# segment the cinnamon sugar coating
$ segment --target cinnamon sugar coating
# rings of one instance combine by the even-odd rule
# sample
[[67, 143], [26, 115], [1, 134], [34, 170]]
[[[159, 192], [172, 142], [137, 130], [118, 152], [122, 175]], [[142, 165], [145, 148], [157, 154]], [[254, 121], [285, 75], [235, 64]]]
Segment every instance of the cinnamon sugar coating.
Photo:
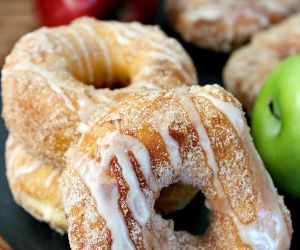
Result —
[[[6, 172], [9, 185], [15, 201], [35, 218], [46, 223], [58, 233], [65, 234], [67, 230], [67, 223], [61, 201], [61, 197], [58, 185], [58, 181], [62, 173], [63, 169], [44, 162], [40, 159], [29, 154], [23, 146], [17, 144], [10, 134], [7, 140], [6, 145], [5, 160], [6, 158]], [[167, 189], [161, 194], [160, 198], [157, 202], [157, 207], [166, 214], [180, 209], [186, 206], [199, 190], [195, 189], [183, 184], [174, 184], [171, 189]]]
[[[289, 213], [280, 198], [253, 145], [239, 102], [222, 88], [215, 85], [202, 87], [198, 86], [177, 88], [171, 91], [153, 90], [136, 91], [127, 96], [110, 111], [100, 117], [96, 115], [90, 123], [90, 128], [68, 152], [68, 163], [60, 182], [64, 206], [69, 225], [69, 241], [72, 249], [289, 249], [292, 231]], [[164, 220], [154, 209], [154, 204], [162, 189], [178, 182], [185, 183], [201, 190], [206, 198], [205, 204], [210, 210], [210, 224], [204, 235], [194, 236], [182, 231], [175, 232], [172, 220]]]
[[297, 14], [272, 27], [253, 36], [250, 44], [239, 49], [232, 54], [224, 69], [224, 80], [226, 88], [238, 98], [249, 111], [251, 111], [256, 98], [261, 88], [267, 77], [276, 66], [284, 59], [292, 55], [300, 52], [300, 46], [299, 42], [300, 36], [300, 14]]
[[[83, 132], [87, 130], [87, 122], [94, 110], [99, 108], [104, 112], [106, 108], [122, 98], [125, 92], [135, 88], [170, 88], [184, 84], [188, 85], [196, 83], [196, 74], [191, 59], [177, 41], [167, 37], [157, 26], [145, 26], [138, 23], [125, 23], [102, 21], [97, 21], [91, 18], [80, 18], [70, 25], [56, 28], [42, 28], [22, 37], [6, 60], [2, 75], [3, 116], [9, 131], [19, 143], [23, 144], [32, 154], [40, 157], [52, 164], [60, 166], [65, 166], [64, 153], [72, 142]], [[108, 88], [121, 88], [113, 91]]]
[[14, 139], [10, 135], [6, 143], [6, 150], [5, 154], [6, 162], [6, 172], [10, 188], [16, 202], [32, 215], [32, 216], [41, 221], [48, 223], [53, 229], [62, 234], [66, 232], [67, 227], [67, 223], [61, 201], [58, 184], [58, 180], [63, 169], [56, 167], [44, 163], [40, 160], [30, 155], [21, 145], [17, 145]]
[[252, 34], [271, 25], [280, 21], [289, 15], [300, 10], [300, 4], [298, 0], [241, 0], [237, 1], [233, 0], [167, 0], [167, 11], [170, 16], [170, 21], [185, 40], [201, 47], [218, 51], [228, 52], [238, 47], [248, 41]]

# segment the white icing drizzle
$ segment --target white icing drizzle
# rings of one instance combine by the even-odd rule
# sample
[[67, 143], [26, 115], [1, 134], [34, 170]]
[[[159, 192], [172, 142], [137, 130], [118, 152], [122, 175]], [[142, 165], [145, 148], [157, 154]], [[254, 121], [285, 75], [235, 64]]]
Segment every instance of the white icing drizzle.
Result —
[[98, 36], [94, 28], [93, 28], [86, 23], [84, 23], [82, 22], [81, 24], [95, 40], [101, 50], [103, 54], [107, 74], [106, 77], [107, 82], [110, 83], [112, 82], [113, 75], [112, 68], [112, 60], [110, 56], [109, 51], [105, 43], [100, 36]]
[[54, 36], [57, 40], [59, 40], [61, 44], [62, 44], [66, 47], [71, 51], [71, 54], [75, 60], [77, 65], [77, 69], [79, 70], [81, 76], [84, 74], [83, 69], [83, 65], [80, 59], [79, 55], [77, 51], [73, 45], [73, 43], [67, 40], [64, 35], [60, 34], [59, 34], [56, 32], [52, 32], [48, 29], [43, 29], [44, 31], [50, 35]]
[[[127, 44], [127, 41], [131, 41], [125, 37], [129, 37], [131, 39], [136, 39], [136, 37], [142, 37], [147, 40], [150, 45], [158, 51], [152, 51], [149, 55], [150, 57], [167, 60], [173, 63], [176, 68], [181, 72], [186, 81], [191, 81], [191, 78], [183, 66], [183, 58], [181, 54], [177, 53], [171, 48], [160, 42], [156, 35], [152, 35], [148, 30], [136, 23], [132, 23], [126, 30], [124, 33], [124, 27], [118, 23], [114, 23], [114, 29], [116, 36], [116, 38], [121, 44]], [[122, 32], [123, 36], [119, 34]], [[121, 43], [120, 41], [121, 37], [122, 38]]]
[[56, 167], [48, 177], [45, 182], [45, 187], [50, 187], [50, 186], [52, 183], [55, 177], [60, 174], [61, 170], [61, 169]]
[[19, 168], [15, 171], [14, 176], [16, 178], [23, 175], [29, 174], [36, 170], [40, 167], [41, 167], [41, 163], [37, 161], [36, 161], [30, 165], [26, 165]]
[[206, 155], [208, 163], [213, 173], [213, 184], [216, 190], [217, 198], [224, 199], [226, 197], [224, 193], [222, 184], [220, 182], [218, 173], [219, 169], [216, 162], [214, 153], [211, 144], [209, 137], [205, 128], [202, 122], [199, 114], [193, 102], [189, 96], [188, 89], [184, 88], [180, 89], [176, 89], [179, 96], [180, 103], [184, 109], [188, 114], [190, 120], [193, 126], [196, 130], [198, 135], [200, 144]]
[[[166, 46], [171, 44], [169, 43], [162, 43], [159, 35], [155, 34], [154, 32], [150, 32], [137, 23], [132, 23], [131, 27], [130, 28], [132, 29], [128, 29], [132, 32], [126, 32], [127, 35], [131, 35], [135, 34], [135, 36], [141, 36], [147, 38], [147, 42], [151, 44], [151, 46], [159, 50], [163, 53], [169, 55], [170, 57], [177, 58], [179, 62], [184, 62], [184, 55], [179, 53], [176, 53], [173, 47], [171, 46]], [[168, 38], [169, 42], [173, 38]]]
[[[78, 114], [82, 123], [85, 124], [86, 124], [89, 119], [96, 109], [97, 109], [98, 105], [91, 101], [86, 95], [82, 94], [78, 100], [77, 101], [77, 102], [79, 106]], [[82, 124], [77, 125], [79, 126], [78, 129], [82, 129], [83, 128]]]
[[115, 37], [118, 43], [123, 46], [128, 46], [130, 44], [130, 40], [123, 35], [122, 35], [116, 24], [114, 23], [111, 25], [107, 25], [111, 31], [113, 31]]
[[68, 30], [78, 42], [81, 50], [83, 54], [84, 59], [87, 65], [87, 69], [88, 75], [89, 83], [93, 83], [94, 81], [94, 75], [93, 71], [94, 69], [92, 65], [91, 59], [84, 43], [84, 41], [81, 36], [78, 32], [74, 27], [70, 26]]
[[200, 93], [199, 96], [202, 96], [209, 100], [212, 104], [226, 116], [232, 124], [238, 133], [238, 135], [242, 136], [245, 128], [246, 128], [245, 123], [243, 112], [239, 108], [228, 102], [223, 101], [212, 96], [208, 94], [202, 93]]
[[15, 163], [19, 158], [19, 156], [22, 151], [22, 147], [20, 146], [14, 146], [12, 137], [10, 135], [8, 138], [6, 148], [7, 146], [7, 152], [10, 152], [6, 158], [6, 163], [7, 167], [13, 166]]
[[177, 142], [169, 133], [169, 127], [171, 123], [167, 121], [167, 120], [162, 114], [157, 113], [153, 114], [154, 119], [151, 122], [153, 128], [157, 130], [160, 134], [163, 140], [166, 147], [166, 150], [168, 154], [170, 161], [171, 164], [174, 168], [174, 172], [175, 178], [179, 176], [182, 166], [182, 159], [180, 154], [180, 150], [179, 146]]
[[[101, 148], [100, 152], [101, 160], [100, 164], [92, 163], [85, 166], [81, 166], [79, 170], [84, 181], [89, 188], [96, 201], [99, 213], [106, 222], [112, 236], [112, 249], [135, 249], [130, 239], [126, 224], [123, 215], [119, 209], [118, 205], [119, 193], [118, 186], [115, 179], [108, 177], [106, 173], [110, 165], [112, 158], [116, 157], [122, 172], [123, 177], [129, 187], [129, 191], [127, 197], [127, 202], [134, 219], [144, 228], [150, 217], [150, 212], [144, 194], [140, 188], [138, 180], [130, 159], [128, 152], [131, 151], [135, 157], [140, 167], [140, 169], [150, 189], [156, 194], [159, 189], [152, 172], [149, 153], [146, 147], [134, 137], [121, 134], [116, 130], [101, 141]], [[110, 219], [115, 217], [115, 221]]]
[[85, 133], [89, 130], [89, 126], [86, 124], [82, 122], [81, 121], [77, 127], [77, 131], [80, 133]]
[[[37, 36], [36, 36], [39, 40], [40, 44], [38, 45], [41, 46], [49, 52], [51, 53], [53, 51], [53, 47], [49, 40], [47, 34], [46, 36], [46, 31], [45, 33], [46, 28], [42, 28], [38, 33], [37, 31]], [[35, 35], [34, 37], [32, 32], [32, 39], [34, 39]]]
[[129, 234], [123, 215], [119, 209], [118, 201], [119, 197], [119, 193], [118, 186], [116, 180], [105, 176], [105, 168], [99, 168], [98, 164], [94, 162], [89, 162], [79, 170], [83, 180], [90, 191], [96, 202], [98, 211], [100, 216], [106, 221], [107, 228], [110, 230], [112, 239], [112, 250], [121, 250], [123, 249], [134, 250], [135, 248], [133, 244], [129, 238]]
[[[9, 152], [6, 161], [7, 168], [11, 168], [18, 164], [18, 160], [20, 159], [20, 154], [21, 156], [23, 152], [23, 148], [20, 145], [14, 146], [14, 144], [13, 140], [11, 136], [9, 136], [7, 143], [7, 148], [8, 146], [7, 152]], [[20, 176], [28, 174], [34, 171], [40, 167], [41, 165], [39, 161], [34, 161], [32, 164], [28, 165], [21, 166], [16, 169], [13, 175], [14, 175], [14, 178], [16, 178]]]
[[[187, 97], [188, 93], [186, 91], [184, 96], [180, 94], [180, 100], [181, 104], [188, 113], [191, 121], [196, 129], [200, 138], [204, 136], [204, 141], [200, 140], [202, 147], [207, 154], [210, 165], [214, 174], [214, 179], [213, 181], [218, 193], [218, 196], [223, 198], [223, 207], [215, 206], [211, 201], [206, 201], [207, 207], [216, 211], [223, 213], [227, 213], [234, 221], [238, 229], [239, 235], [244, 242], [257, 250], [272, 249], [277, 250], [289, 248], [289, 241], [285, 240], [289, 238], [287, 226], [277, 201], [276, 193], [271, 189], [272, 185], [269, 175], [265, 183], [265, 187], [262, 188], [261, 192], [265, 192], [273, 195], [269, 202], [263, 200], [259, 200], [257, 210], [257, 218], [252, 223], [248, 224], [241, 223], [238, 217], [233, 212], [230, 206], [218, 177], [218, 168], [215, 162], [215, 157], [211, 145], [206, 142], [210, 140], [204, 128], [200, 128], [202, 127], [199, 115], [193, 104], [191, 99]], [[221, 111], [231, 122], [237, 131], [241, 133], [245, 126], [242, 111], [233, 105], [215, 98], [208, 94], [201, 93], [200, 95], [211, 101], [215, 107]], [[260, 160], [258, 156], [257, 162], [261, 164], [254, 169], [256, 178], [262, 178], [265, 174]], [[268, 204], [271, 203], [270, 207], [266, 208], [266, 204]]]
[[[77, 101], [79, 106], [79, 110], [76, 110], [76, 109], [69, 98], [65, 95], [63, 90], [57, 83], [61, 82], [50, 71], [45, 70], [42, 66], [38, 66], [33, 64], [29, 62], [21, 62], [23, 63], [16, 64], [14, 68], [14, 70], [18, 70], [31, 71], [45, 78], [51, 89], [61, 96], [65, 103], [68, 108], [73, 111], [77, 113], [80, 119], [83, 123], [86, 123], [90, 117], [93, 112], [95, 111], [98, 106], [93, 102], [84, 94], [84, 90], [83, 89], [80, 93], [78, 92], [76, 93], [81, 95]], [[80, 131], [80, 129], [83, 129], [83, 126], [79, 124], [77, 129]]]
[[67, 107], [71, 110], [76, 112], [76, 110], [71, 101], [64, 93], [61, 87], [57, 84], [60, 81], [57, 79], [55, 79], [54, 75], [50, 73], [50, 71], [45, 70], [42, 66], [38, 66], [33, 64], [32, 63], [27, 61], [22, 61], [24, 62], [19, 63], [14, 66], [13, 70], [27, 71], [31, 71], [43, 77], [47, 80], [47, 82], [51, 89], [55, 92], [60, 96], [61, 96], [65, 103]]
[[[129, 157], [127, 153], [125, 147], [124, 150], [116, 149], [121, 151], [120, 152], [117, 157], [119, 165], [121, 166], [122, 173], [123, 177], [127, 184], [130, 188], [127, 199], [128, 205], [135, 219], [141, 225], [145, 225], [146, 223], [149, 219], [150, 215], [143, 192], [141, 191], [137, 177]], [[106, 164], [105, 165], [109, 164], [109, 162], [105, 163], [104, 161], [102, 162]], [[113, 154], [114, 152], [109, 153]]]
[[[132, 151], [136, 158], [140, 166], [142, 172], [149, 186], [153, 191], [157, 184], [152, 173], [149, 153], [143, 144], [133, 137], [120, 134], [117, 130], [102, 140], [100, 147], [101, 160], [100, 164], [88, 162], [85, 167], [80, 168], [81, 174], [83, 179], [89, 188], [97, 203], [99, 214], [107, 221], [108, 227], [112, 233], [113, 243], [112, 249], [133, 249], [135, 248], [129, 238], [125, 221], [123, 216], [118, 207], [119, 192], [116, 181], [106, 175], [112, 157], [116, 157], [121, 168], [123, 177], [130, 189], [127, 199], [128, 205], [135, 219], [144, 227], [149, 219], [149, 211], [147, 205], [128, 155], [128, 151]], [[206, 201], [207, 207], [215, 211], [228, 214], [233, 220], [243, 241], [255, 249], [288, 249], [289, 242], [285, 241], [285, 237], [289, 238], [286, 224], [277, 201], [276, 193], [272, 191], [272, 184], [269, 176], [263, 183], [262, 190], [258, 200], [257, 209], [257, 216], [256, 220], [248, 224], [241, 223], [233, 211], [226, 196], [218, 175], [218, 168], [209, 137], [198, 112], [190, 96], [187, 88], [176, 90], [182, 106], [187, 113], [191, 122], [198, 134], [200, 143], [202, 148], [206, 153], [207, 159], [213, 173], [213, 183], [217, 192], [217, 198], [221, 203], [215, 201], [215, 199]], [[160, 119], [152, 126], [159, 131], [165, 143], [171, 162], [174, 167], [181, 166], [181, 161], [178, 144], [174, 140], [169, 133], [169, 122]], [[232, 104], [218, 99], [203, 92], [202, 96], [213, 103], [219, 111], [226, 115], [235, 127], [237, 131], [242, 132], [245, 125], [241, 126], [242, 112]], [[262, 164], [253, 170], [256, 171], [255, 176], [264, 176]], [[272, 202], [266, 202], [263, 198], [264, 192], [268, 193], [272, 193], [273, 197], [269, 198]], [[116, 218], [117, 224], [109, 218]], [[256, 160], [260, 162], [259, 156]], [[111, 192], [107, 195], [108, 190]], [[147, 232], [146, 228], [143, 232]]]
[[190, 79], [190, 77], [183, 67], [181, 63], [179, 63], [179, 61], [175, 59], [174, 55], [168, 55], [167, 53], [163, 53], [159, 51], [153, 51], [149, 53], [149, 56], [156, 59], [169, 61], [173, 63], [174, 68], [177, 68], [178, 70], [182, 75], [186, 81], [189, 81]]

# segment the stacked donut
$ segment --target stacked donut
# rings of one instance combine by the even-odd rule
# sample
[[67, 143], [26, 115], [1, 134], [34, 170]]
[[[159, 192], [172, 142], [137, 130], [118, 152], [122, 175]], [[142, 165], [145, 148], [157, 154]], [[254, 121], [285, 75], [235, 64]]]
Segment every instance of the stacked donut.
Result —
[[224, 70], [224, 80], [226, 88], [236, 96], [241, 101], [248, 111], [251, 111], [255, 102], [257, 96], [267, 77], [271, 72], [281, 61], [290, 56], [300, 52], [299, 40], [300, 36], [299, 25], [300, 27], [300, 14], [297, 14], [278, 24], [273, 26], [266, 30], [258, 33], [253, 36], [250, 43], [234, 52], [229, 59]]
[[234, 0], [166, 0], [166, 8], [170, 18], [171, 23], [174, 27], [186, 41], [207, 49], [224, 52], [229, 52], [247, 42], [254, 33], [280, 21], [294, 13], [299, 12], [300, 8], [300, 2], [297, 0], [242, 0], [238, 1]]
[[7, 57], [2, 78], [3, 86], [3, 115], [10, 134], [7, 144], [6, 153], [6, 161], [8, 178], [15, 200], [37, 218], [47, 222], [58, 231], [63, 232], [66, 228], [66, 222], [60, 200], [58, 185], [58, 179], [66, 164], [64, 155], [69, 146], [84, 132], [88, 129], [88, 121], [96, 109], [104, 113], [116, 102], [124, 98], [131, 89], [156, 88], [171, 88], [182, 84], [189, 85], [196, 82], [195, 70], [190, 58], [179, 44], [174, 40], [165, 36], [157, 27], [143, 26], [137, 23], [125, 24], [114, 22], [101, 22], [88, 18], [83, 18], [74, 22], [69, 26], [51, 29], [43, 28], [24, 36], [15, 46], [11, 54]]
[[[103, 22], [88, 18], [82, 18], [67, 26], [50, 29], [43, 28], [25, 36], [18, 42], [7, 59], [3, 72], [3, 115], [10, 134], [7, 144], [6, 153], [7, 176], [15, 200], [36, 218], [46, 221], [57, 231], [63, 232], [68, 228], [71, 249], [289, 249], [292, 231], [290, 216], [254, 148], [239, 102], [219, 86], [187, 86], [196, 83], [195, 71], [189, 56], [175, 40], [166, 37], [158, 28], [134, 23]], [[210, 225], [203, 236], [194, 236], [182, 231], [175, 231], [172, 220], [165, 220], [155, 210], [155, 201], [160, 200], [159, 209], [166, 212], [183, 207], [194, 195], [200, 189], [206, 197], [205, 205], [210, 209]], [[172, 186], [171, 195], [168, 191], [168, 186]]]

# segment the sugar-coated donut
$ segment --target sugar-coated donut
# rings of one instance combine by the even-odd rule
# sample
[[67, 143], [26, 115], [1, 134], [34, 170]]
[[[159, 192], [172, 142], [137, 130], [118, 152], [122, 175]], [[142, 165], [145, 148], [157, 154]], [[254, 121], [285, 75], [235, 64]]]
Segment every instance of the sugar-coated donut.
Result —
[[39, 220], [47, 223], [55, 230], [60, 233], [66, 232], [67, 227], [67, 223], [61, 201], [58, 184], [58, 180], [61, 174], [62, 169], [44, 163], [27, 153], [23, 147], [15, 143], [14, 139], [10, 135], [6, 143], [6, 165], [8, 182], [14, 198], [16, 202], [32, 215], [34, 217]]
[[[16, 202], [34, 217], [39, 220], [47, 223], [56, 231], [62, 234], [66, 232], [67, 228], [67, 223], [61, 202], [60, 194], [58, 186], [58, 181], [62, 173], [62, 169], [43, 162], [39, 159], [29, 154], [23, 146], [17, 145], [12, 136], [9, 136], [6, 143], [6, 151], [5, 155], [6, 161], [7, 176], [11, 191]], [[183, 184], [179, 183], [171, 186], [170, 188], [164, 189], [158, 200], [156, 209], [165, 214], [181, 209], [187, 205], [193, 198], [196, 194], [198, 190], [195, 189]]]
[[[285, 207], [282, 199], [278, 194], [255, 149], [239, 102], [222, 88], [216, 85], [202, 87], [198, 86], [177, 88], [171, 91], [157, 90], [138, 91], [125, 98], [108, 113], [92, 120], [90, 128], [67, 153], [67, 166], [60, 181], [63, 204], [68, 220], [68, 232], [71, 249], [186, 249], [289, 249], [292, 231], [289, 211]], [[196, 187], [202, 191], [206, 198], [205, 204], [210, 210], [210, 224], [204, 235], [194, 236], [184, 231], [174, 231], [172, 221], [163, 219], [154, 209], [155, 201], [163, 188], [179, 182]]]
[[[138, 88], [170, 88], [183, 84], [190, 85], [196, 83], [196, 76], [194, 67], [190, 58], [179, 43], [175, 40], [166, 36], [157, 26], [144, 26], [138, 23], [125, 23], [102, 21], [97, 21], [91, 18], [81, 18], [69, 25], [56, 28], [42, 28], [26, 35], [16, 44], [11, 54], [7, 57], [2, 74], [3, 115], [7, 126], [11, 134], [34, 155], [42, 156], [48, 161], [56, 165], [65, 166], [64, 153], [75, 138], [87, 129], [87, 121], [95, 109], [102, 105], [102, 109], [111, 104], [123, 96], [124, 89]], [[123, 88], [113, 91], [104, 88]]]
[[170, 17], [170, 22], [186, 41], [191, 42], [201, 47], [219, 51], [227, 52], [243, 44], [249, 40], [250, 36], [257, 31], [267, 27], [300, 10], [300, 2], [297, 0], [211, 0], [167, 0], [167, 11]]
[[289, 56], [300, 52], [300, 29], [300, 14], [297, 14], [265, 31], [263, 31], [253, 36], [251, 43], [233, 53], [226, 65], [224, 72], [224, 80], [226, 88], [236, 96], [249, 111], [251, 111], [255, 100], [264, 82], [273, 69], [284, 59]]

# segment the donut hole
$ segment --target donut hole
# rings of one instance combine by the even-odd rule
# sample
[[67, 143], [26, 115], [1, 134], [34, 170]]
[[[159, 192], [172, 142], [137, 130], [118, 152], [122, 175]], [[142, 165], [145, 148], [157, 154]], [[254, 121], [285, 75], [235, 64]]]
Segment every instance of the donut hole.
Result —
[[[204, 195], [200, 191], [195, 195], [193, 197], [189, 202], [183, 201], [187, 197], [182, 197], [183, 192], [177, 189], [177, 184], [174, 184], [166, 188], [162, 189], [160, 196], [156, 201], [155, 206], [155, 211], [159, 214], [165, 219], [174, 221], [174, 231], [186, 231], [193, 235], [201, 235], [205, 232], [208, 227], [208, 223], [209, 211], [206, 207], [204, 203], [205, 199]], [[176, 197], [176, 192], [178, 193], [179, 201], [173, 202], [171, 197]], [[174, 206], [181, 207], [181, 208], [175, 211], [171, 212], [167, 210], [174, 209]], [[192, 187], [184, 184], [186, 188], [195, 189]]]
[[92, 85], [96, 88], [94, 89], [99, 89], [108, 88], [112, 90], [124, 88], [130, 85], [131, 82], [129, 77], [128, 76], [124, 76], [122, 77], [117, 78], [119, 79], [115, 79], [111, 82], [110, 83], [101, 81], [93, 83], [88, 83], [88, 85]]
[[130, 85], [130, 79], [128, 78], [124, 78], [124, 79], [114, 82], [110, 87], [111, 90], [118, 89], [120, 89], [126, 87]]

